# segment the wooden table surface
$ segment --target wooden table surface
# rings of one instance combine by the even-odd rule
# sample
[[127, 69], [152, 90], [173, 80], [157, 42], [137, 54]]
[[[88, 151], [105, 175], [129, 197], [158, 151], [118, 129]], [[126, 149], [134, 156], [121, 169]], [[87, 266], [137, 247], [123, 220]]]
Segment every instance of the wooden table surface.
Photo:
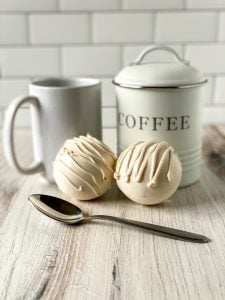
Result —
[[[181, 189], [168, 201], [158, 206], [149, 207], [138, 205], [124, 197], [114, 185], [110, 191], [98, 200], [86, 202], [79, 202], [79, 206], [87, 213], [109, 214], [169, 226], [200, 233], [206, 235], [213, 240], [208, 244], [196, 244], [160, 237], [132, 227], [100, 221], [74, 226], [64, 225], [41, 214], [28, 203], [27, 198], [30, 193], [46, 193], [58, 196], [63, 196], [54, 185], [49, 185], [38, 175], [26, 177], [17, 174], [6, 165], [1, 148], [0, 156], [0, 299], [73, 299], [77, 300], [90, 299], [104, 300], [113, 299], [131, 300], [154, 299], [183, 299], [225, 299], [225, 131], [223, 126], [209, 126], [204, 132], [204, 152], [205, 160], [200, 181], [186, 188]], [[27, 129], [17, 132], [17, 142], [21, 160], [25, 161], [31, 157], [32, 149], [29, 141], [30, 133]], [[104, 130], [104, 140], [115, 149], [115, 130]]]

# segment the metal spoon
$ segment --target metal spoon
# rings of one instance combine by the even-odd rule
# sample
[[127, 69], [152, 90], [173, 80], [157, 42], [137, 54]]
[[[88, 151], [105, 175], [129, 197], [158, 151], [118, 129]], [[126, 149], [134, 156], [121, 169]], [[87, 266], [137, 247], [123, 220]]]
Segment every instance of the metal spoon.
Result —
[[34, 206], [37, 209], [44, 214], [52, 218], [65, 223], [70, 224], [75, 224], [94, 219], [99, 219], [108, 220], [129, 225], [132, 225], [149, 231], [155, 234], [185, 241], [200, 243], [206, 243], [211, 240], [205, 236], [189, 232], [167, 227], [127, 219], [106, 215], [100, 215], [84, 216], [80, 208], [62, 199], [48, 195], [40, 194], [34, 194], [27, 197]]

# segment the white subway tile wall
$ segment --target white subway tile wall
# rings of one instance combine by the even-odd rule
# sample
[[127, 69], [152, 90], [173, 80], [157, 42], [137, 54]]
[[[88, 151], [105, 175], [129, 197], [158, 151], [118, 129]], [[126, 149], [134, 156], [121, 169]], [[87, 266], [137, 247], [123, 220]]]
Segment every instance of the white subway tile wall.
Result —
[[[21, 107], [21, 108], [16, 116], [15, 123], [15, 127], [30, 127], [31, 125], [31, 123], [29, 109], [28, 107]], [[5, 111], [7, 110], [4, 110], [3, 113], [3, 118], [4, 120]]]
[[108, 11], [114, 10], [118, 10], [120, 7], [120, 0], [74, 0], [59, 0], [60, 2], [60, 9], [62, 10], [71, 11], [83, 11], [81, 10], [87, 11], [110, 10]]
[[208, 8], [213, 9], [225, 8], [225, 1], [223, 0], [187, 0], [187, 7], [190, 8], [197, 8], [204, 9]]
[[29, 80], [27, 79], [9, 79], [1, 78], [0, 81], [0, 101], [1, 107], [7, 107], [13, 99], [20, 96], [27, 95], [28, 91]]
[[133, 43], [146, 42], [151, 41], [152, 37], [152, 13], [116, 13], [106, 14], [102, 13], [100, 14], [93, 14], [93, 42], [96, 43]]
[[207, 80], [208, 81], [203, 90], [204, 96], [203, 95], [204, 99], [203, 97], [204, 101], [204, 104], [207, 105], [207, 104], [210, 105], [213, 94], [213, 90], [214, 78], [211, 76], [205, 76]]
[[101, 78], [102, 86], [102, 106], [105, 107], [115, 107], [116, 105], [116, 100], [115, 89], [112, 83], [112, 78]]
[[225, 104], [225, 76], [221, 76], [223, 77], [218, 77], [216, 78], [215, 87], [215, 102], [219, 104]]
[[59, 49], [55, 48], [45, 47], [20, 47], [4, 48], [6, 47], [0, 49], [0, 63], [1, 73], [3, 77], [11, 77], [15, 76], [19, 77], [36, 76], [48, 76], [59, 75]]
[[0, 0], [0, 11], [5, 12], [24, 12], [43, 11], [48, 11], [48, 12], [53, 10], [54, 12], [57, 8], [57, 0], [9, 0]]
[[166, 13], [160, 13], [156, 14], [156, 20], [155, 37], [157, 42], [204, 42], [213, 41], [215, 37], [216, 31], [216, 13], [206, 12], [170, 12]]
[[221, 41], [225, 41], [225, 11], [223, 14], [222, 12], [219, 16], [220, 21], [219, 36], [219, 40]]
[[[158, 44], [171, 46], [183, 57], [189, 60], [204, 73], [209, 82], [204, 92], [204, 122], [225, 122], [225, 0], [98, 0], [0, 0], [0, 126], [2, 126], [5, 111], [11, 100], [17, 96], [28, 94], [28, 83], [36, 77], [55, 76], [86, 76], [97, 77], [102, 80], [102, 118], [104, 127], [116, 127], [116, 108], [115, 91], [111, 81], [119, 70], [137, 57], [140, 52], [146, 47]], [[24, 107], [19, 114], [16, 122], [17, 126], [25, 127], [30, 125], [29, 109]], [[151, 54], [146, 60], [155, 61], [159, 60], [168, 61], [172, 58], [166, 53], [160, 52]]]
[[86, 14], [75, 15], [69, 14], [50, 14], [42, 15], [38, 14], [36, 15], [32, 15], [29, 17], [30, 31], [30, 38], [32, 44], [63, 44], [84, 43], [88, 43], [89, 39], [89, 32], [88, 15]]
[[123, 8], [125, 9], [140, 10], [151, 9], [158, 10], [163, 9], [169, 10], [174, 9], [178, 9], [183, 7], [183, 1], [181, 0], [138, 0], [124, 0], [123, 3]]
[[25, 44], [28, 42], [27, 35], [26, 17], [23, 15], [0, 15], [0, 44], [3, 45], [16, 45]]
[[63, 75], [68, 76], [72, 76], [76, 75], [83, 76], [105, 76], [103, 75], [109, 76], [114, 74], [119, 71], [120, 67], [120, 50], [118, 46], [113, 47], [109, 46], [90, 46], [80, 47], [63, 47], [62, 52], [62, 59]]
[[210, 44], [206, 43], [208, 44], [200, 45], [201, 44], [195, 45], [190, 45], [186, 46], [185, 57], [192, 62], [192, 64], [196, 66], [198, 68], [203, 72], [207, 74], [213, 74], [217, 75], [223, 73], [225, 73], [225, 44], [220, 44], [216, 43]]

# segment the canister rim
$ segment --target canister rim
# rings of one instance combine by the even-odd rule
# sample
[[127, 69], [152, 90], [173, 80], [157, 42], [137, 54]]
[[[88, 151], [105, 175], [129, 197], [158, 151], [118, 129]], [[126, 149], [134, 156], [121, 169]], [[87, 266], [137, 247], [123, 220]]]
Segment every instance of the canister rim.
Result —
[[123, 83], [119, 83], [115, 81], [115, 79], [111, 81], [113, 84], [124, 88], [137, 89], [171, 89], [177, 89], [190, 88], [197, 87], [208, 82], [208, 81], [209, 80], [205, 79], [202, 81], [195, 83], [190, 84], [186, 84], [170, 86], [153, 86], [135, 85], [127, 84]]

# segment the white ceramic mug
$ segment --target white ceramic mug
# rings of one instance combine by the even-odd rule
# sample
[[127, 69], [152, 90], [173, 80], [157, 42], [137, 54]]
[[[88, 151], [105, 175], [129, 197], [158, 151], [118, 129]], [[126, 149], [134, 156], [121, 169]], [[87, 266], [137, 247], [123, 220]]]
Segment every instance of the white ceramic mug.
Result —
[[[86, 78], [70, 79], [50, 78], [32, 82], [29, 87], [29, 92], [30, 96], [21, 96], [13, 100], [8, 109], [5, 116], [3, 133], [4, 149], [6, 158], [10, 166], [23, 174], [32, 174], [40, 172], [50, 182], [54, 181], [52, 173], [52, 164], [58, 151], [66, 139], [76, 136], [89, 134], [101, 140], [101, 85], [100, 81], [96, 79]], [[29, 104], [31, 111], [31, 121], [33, 138], [34, 162], [26, 168], [22, 167], [16, 157], [14, 145], [14, 122], [17, 111], [24, 104]]]

